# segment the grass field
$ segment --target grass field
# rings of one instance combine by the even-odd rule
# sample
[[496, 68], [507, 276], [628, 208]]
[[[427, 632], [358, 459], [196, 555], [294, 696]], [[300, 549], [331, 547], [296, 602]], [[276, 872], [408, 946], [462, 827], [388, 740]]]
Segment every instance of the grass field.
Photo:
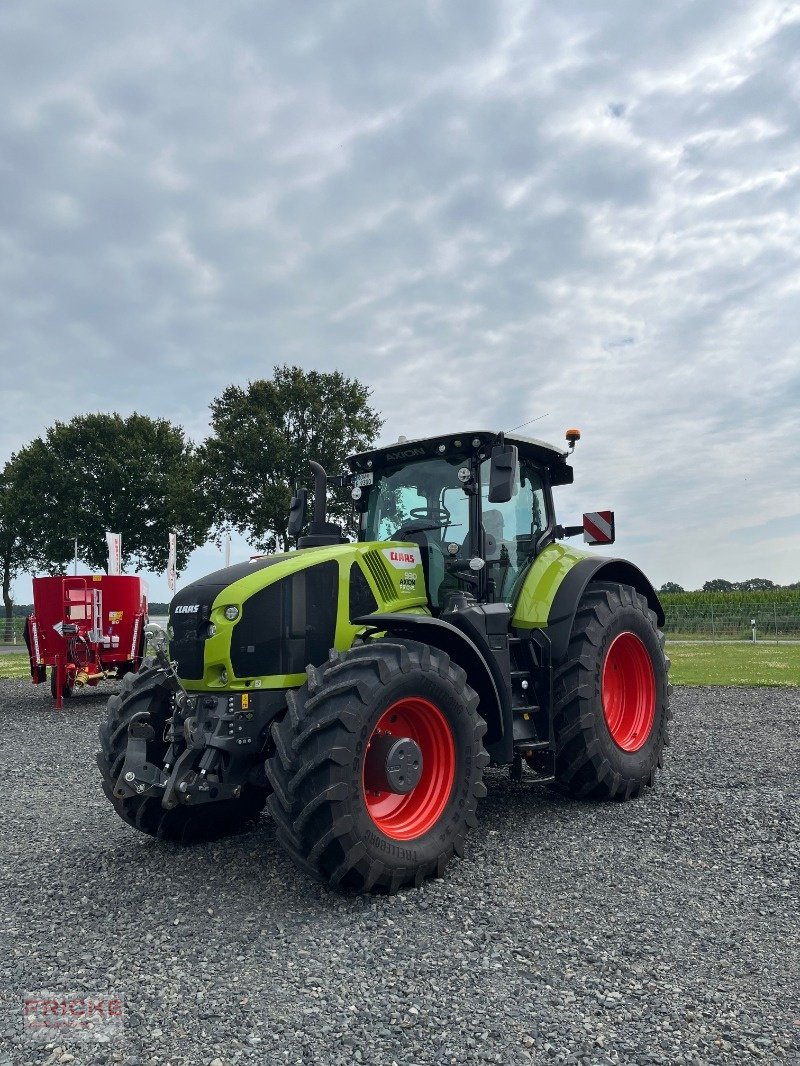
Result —
[[668, 643], [667, 652], [672, 664], [669, 678], [674, 685], [774, 686], [800, 686], [800, 645], [755, 644], [744, 642], [740, 644], [682, 644]]
[[[770, 686], [800, 686], [800, 645], [753, 644], [744, 642], [740, 644], [682, 644], [668, 643], [668, 654], [672, 663], [669, 680], [675, 685]], [[0, 655], [0, 679], [14, 678], [30, 679], [28, 657], [22, 654]]]
[[27, 654], [5, 654], [0, 656], [0, 679], [19, 678], [30, 679], [30, 664]]

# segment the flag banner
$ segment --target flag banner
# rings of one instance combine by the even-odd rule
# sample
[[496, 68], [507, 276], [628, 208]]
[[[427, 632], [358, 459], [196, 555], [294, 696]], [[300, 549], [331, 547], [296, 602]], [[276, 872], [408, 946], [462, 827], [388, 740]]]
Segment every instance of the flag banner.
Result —
[[170, 593], [174, 595], [176, 588], [176, 533], [169, 533], [169, 551], [167, 571], [167, 582]]
[[117, 575], [121, 574], [121, 533], [106, 532], [106, 537], [108, 549], [108, 575]]

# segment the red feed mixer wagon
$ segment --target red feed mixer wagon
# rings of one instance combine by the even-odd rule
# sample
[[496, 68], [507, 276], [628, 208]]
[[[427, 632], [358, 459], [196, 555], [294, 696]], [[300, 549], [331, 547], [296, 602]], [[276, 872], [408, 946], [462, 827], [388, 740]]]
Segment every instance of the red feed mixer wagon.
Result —
[[78, 575], [34, 578], [33, 583], [34, 612], [26, 621], [25, 638], [30, 657], [32, 682], [36, 685], [45, 682], [49, 666], [51, 689], [57, 708], [61, 708], [63, 698], [70, 696], [75, 688], [96, 686], [101, 680], [120, 678], [139, 667], [144, 653], [144, 626], [147, 621], [147, 586], [142, 578], [123, 575]]

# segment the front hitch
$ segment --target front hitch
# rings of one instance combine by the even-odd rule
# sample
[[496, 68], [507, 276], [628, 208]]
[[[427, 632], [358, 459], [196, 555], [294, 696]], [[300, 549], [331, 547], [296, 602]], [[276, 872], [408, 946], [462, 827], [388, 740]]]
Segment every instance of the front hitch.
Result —
[[[167, 811], [181, 804], [197, 805], [239, 798], [246, 783], [262, 784], [257, 774], [263, 774], [262, 752], [267, 741], [270, 719], [244, 706], [240, 709], [233, 693], [188, 693], [180, 683], [175, 664], [170, 662], [166, 653], [166, 634], [157, 626], [148, 626], [148, 637], [155, 653], [153, 684], [169, 693], [171, 712], [161, 737], [156, 737], [148, 709], [137, 711], [121, 729], [128, 729], [125, 759], [114, 786], [114, 795], [120, 799], [138, 796], [158, 796], [162, 807]], [[159, 754], [154, 759], [152, 745], [155, 740]]]

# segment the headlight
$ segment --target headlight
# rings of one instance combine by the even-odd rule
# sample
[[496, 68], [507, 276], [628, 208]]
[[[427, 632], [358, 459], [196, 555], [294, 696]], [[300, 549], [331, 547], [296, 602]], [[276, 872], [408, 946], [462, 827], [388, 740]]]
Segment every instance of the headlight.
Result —
[[226, 668], [222, 667], [220, 671], [220, 682], [224, 685], [228, 685], [228, 676]]
[[230, 621], [234, 621], [239, 615], [239, 610], [237, 606], [231, 605], [225, 608], [223, 613], [225, 618]]
[[214, 636], [217, 631], [217, 627], [213, 622], [209, 622], [207, 626], [206, 632], [206, 636], [210, 638]]

